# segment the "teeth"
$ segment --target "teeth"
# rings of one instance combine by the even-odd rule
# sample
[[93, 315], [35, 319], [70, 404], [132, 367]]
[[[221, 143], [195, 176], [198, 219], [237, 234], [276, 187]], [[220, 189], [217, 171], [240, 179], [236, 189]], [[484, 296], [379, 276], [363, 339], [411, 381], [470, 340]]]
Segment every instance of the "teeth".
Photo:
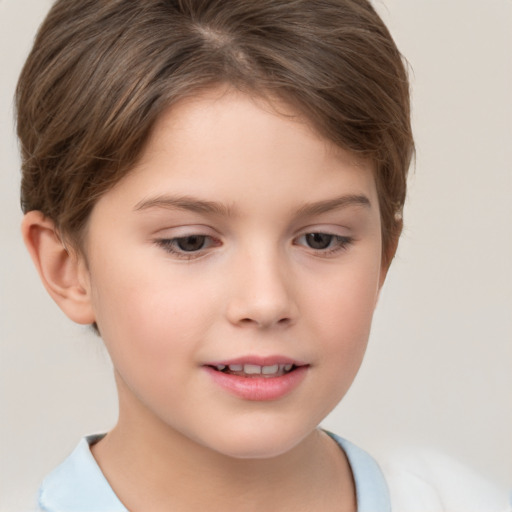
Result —
[[214, 367], [219, 371], [223, 371], [227, 369], [231, 372], [236, 373], [243, 373], [247, 375], [263, 375], [267, 376], [276, 375], [281, 375], [291, 371], [293, 367], [293, 364], [278, 364], [263, 366], [252, 364], [231, 364], [228, 366], [221, 364]]
[[272, 366], [263, 366], [261, 370], [261, 372], [263, 375], [267, 375], [276, 374], [279, 370], [279, 366], [280, 365], [276, 364]]
[[245, 364], [243, 368], [244, 373], [251, 375], [257, 374], [261, 374], [262, 368], [262, 367], [258, 365], [246, 364]]

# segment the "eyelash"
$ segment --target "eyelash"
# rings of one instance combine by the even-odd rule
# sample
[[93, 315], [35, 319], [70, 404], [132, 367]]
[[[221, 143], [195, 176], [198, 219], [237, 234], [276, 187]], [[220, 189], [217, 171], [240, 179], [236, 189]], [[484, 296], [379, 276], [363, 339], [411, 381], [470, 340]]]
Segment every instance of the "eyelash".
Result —
[[[181, 259], [189, 260], [197, 258], [203, 255], [205, 250], [212, 246], [219, 246], [221, 242], [208, 235], [197, 235], [190, 235], [181, 237], [177, 237], [169, 239], [159, 239], [155, 240], [156, 244], [164, 249], [168, 253]], [[192, 238], [197, 238], [204, 239], [202, 245], [197, 250], [187, 251], [179, 248], [180, 241], [185, 241]]]
[[[309, 232], [299, 236], [296, 240], [304, 239], [309, 236], [325, 236], [330, 238], [329, 242], [329, 246], [323, 249], [316, 249], [304, 243], [304, 245], [311, 249], [319, 256], [323, 257], [327, 257], [348, 249], [353, 242], [353, 238], [347, 236], [343, 236], [337, 235], [331, 233], [317, 232]], [[335, 244], [331, 246], [332, 242]]]
[[[208, 235], [191, 235], [187, 236], [166, 239], [159, 239], [155, 240], [156, 245], [162, 248], [168, 253], [181, 259], [189, 260], [198, 258], [204, 255], [206, 250], [213, 246], [213, 247], [221, 245], [221, 242]], [[353, 238], [345, 236], [335, 235], [330, 233], [316, 232], [308, 232], [294, 239], [295, 245], [302, 245], [312, 250], [317, 255], [323, 257], [327, 257], [346, 250], [353, 242]], [[308, 245], [307, 242], [303, 244], [298, 244], [296, 241], [304, 239], [309, 236], [323, 236], [330, 237], [328, 247], [320, 249], [316, 249]], [[204, 239], [200, 247], [196, 250], [187, 251], [179, 247], [179, 242], [194, 238]], [[334, 246], [330, 246], [334, 241]]]

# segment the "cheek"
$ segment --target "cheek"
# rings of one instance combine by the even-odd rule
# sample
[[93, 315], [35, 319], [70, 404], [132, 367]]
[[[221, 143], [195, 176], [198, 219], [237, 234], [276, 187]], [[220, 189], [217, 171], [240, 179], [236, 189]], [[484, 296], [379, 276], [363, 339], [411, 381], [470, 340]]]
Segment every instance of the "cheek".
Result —
[[306, 307], [315, 313], [310, 315], [311, 329], [317, 333], [317, 343], [322, 344], [321, 357], [323, 363], [333, 370], [332, 374], [335, 380], [340, 375], [345, 375], [348, 380], [354, 377], [361, 363], [367, 344], [379, 288], [380, 265], [375, 257], [366, 262], [362, 260], [359, 265], [351, 265], [332, 275], [329, 281], [315, 285], [315, 293], [310, 293]]
[[111, 275], [108, 284], [103, 280], [101, 288], [96, 290], [95, 296], [98, 313], [98, 323], [103, 340], [122, 382], [120, 394], [125, 387], [142, 402], [151, 407], [157, 407], [167, 402], [172, 391], [180, 390], [186, 376], [197, 363], [194, 359], [194, 351], [201, 336], [201, 325], [197, 316], [198, 305], [191, 302], [191, 297], [186, 293], [176, 293], [171, 286], [164, 286], [156, 281], [144, 279], [132, 280], [129, 286], [121, 280]]
[[317, 286], [314, 293], [309, 293], [306, 306], [311, 313], [308, 317], [308, 333], [314, 344], [316, 354], [311, 375], [311, 394], [308, 398], [308, 402], [314, 404], [317, 409], [315, 418], [320, 422], [343, 398], [352, 384], [361, 365], [367, 345], [375, 303], [378, 277], [369, 272], [364, 276], [352, 269], [350, 273], [341, 273], [330, 281], [329, 286]]
[[209, 317], [208, 302], [204, 294], [198, 294], [193, 285], [176, 275], [170, 276], [166, 269], [129, 267], [119, 260], [119, 265], [103, 276], [97, 275], [95, 280], [97, 287], [93, 288], [93, 301], [98, 325], [105, 343], [115, 363], [130, 360], [146, 362], [147, 366], [168, 364], [170, 360], [183, 353], [190, 352], [199, 338], [202, 327]]

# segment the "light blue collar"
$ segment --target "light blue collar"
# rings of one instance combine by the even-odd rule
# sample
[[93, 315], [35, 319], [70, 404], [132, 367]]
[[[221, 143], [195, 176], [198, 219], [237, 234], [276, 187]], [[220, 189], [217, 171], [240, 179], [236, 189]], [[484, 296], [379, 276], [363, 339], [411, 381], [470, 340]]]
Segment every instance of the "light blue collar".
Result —
[[100, 469], [91, 452], [90, 446], [101, 439], [105, 435], [94, 435], [82, 439], [70, 456], [43, 481], [39, 494], [39, 507], [45, 512], [128, 512], [114, 493]]
[[[113, 491], [91, 453], [90, 446], [101, 439], [104, 435], [94, 435], [82, 439], [71, 455], [44, 480], [40, 489], [39, 500], [40, 509], [47, 512], [128, 512]], [[357, 505], [357, 512], [391, 512], [391, 507], [388, 489], [383, 475], [378, 465], [372, 457], [358, 447], [334, 434], [327, 432], [340, 446], [346, 454], [352, 470], [356, 487]]]
[[326, 433], [338, 443], [345, 453], [350, 464], [354, 479], [356, 489], [357, 505], [357, 512], [391, 512], [391, 503], [389, 491], [383, 473], [375, 460], [367, 453], [355, 445], [344, 439], [332, 433], [326, 431]]

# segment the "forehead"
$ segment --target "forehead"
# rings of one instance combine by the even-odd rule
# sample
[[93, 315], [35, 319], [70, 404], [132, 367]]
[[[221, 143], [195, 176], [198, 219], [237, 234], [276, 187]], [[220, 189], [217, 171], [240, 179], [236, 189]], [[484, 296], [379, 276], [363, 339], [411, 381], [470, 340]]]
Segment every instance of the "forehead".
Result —
[[377, 204], [372, 164], [338, 147], [320, 135], [297, 109], [279, 99], [271, 99], [251, 96], [231, 89], [219, 88], [179, 101], [162, 113], [156, 124], [136, 166], [114, 189], [122, 189], [133, 195], [132, 204], [139, 204], [149, 197], [156, 197], [161, 194], [188, 195], [192, 192], [198, 197], [229, 203], [238, 202], [245, 205], [261, 203], [263, 198], [293, 205], [300, 201], [319, 201], [344, 194], [365, 195]]
[[160, 153], [172, 158], [186, 152], [198, 158], [207, 153], [218, 153], [218, 158], [222, 159], [228, 148], [230, 157], [237, 156], [242, 160], [249, 161], [251, 156], [250, 149], [257, 155], [279, 149], [292, 161], [301, 159], [301, 164], [309, 160], [338, 162], [341, 166], [373, 170], [374, 165], [369, 160], [343, 149], [321, 135], [300, 109], [278, 97], [249, 95], [228, 87], [218, 87], [181, 100], [163, 112], [155, 124], [147, 144], [142, 152], [138, 167], [144, 167], [145, 162], [154, 158]]

